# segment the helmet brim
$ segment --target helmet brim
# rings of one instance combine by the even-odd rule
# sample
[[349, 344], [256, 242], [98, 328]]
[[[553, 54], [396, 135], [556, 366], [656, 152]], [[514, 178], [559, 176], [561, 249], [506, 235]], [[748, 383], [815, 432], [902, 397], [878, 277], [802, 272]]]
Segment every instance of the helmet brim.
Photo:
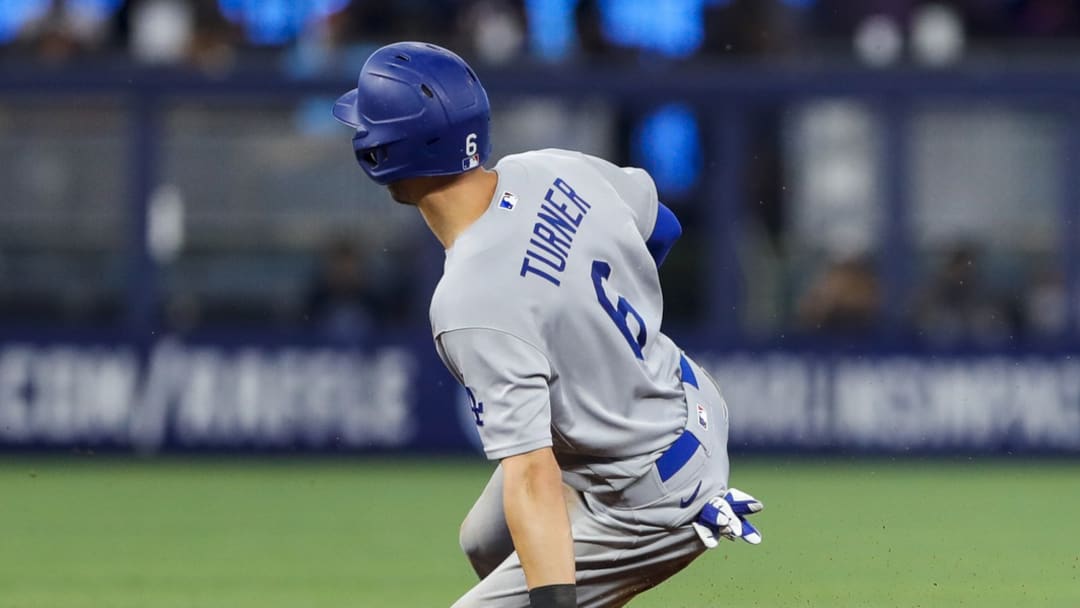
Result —
[[336, 120], [355, 129], [361, 129], [362, 123], [357, 104], [359, 94], [357, 89], [353, 89], [340, 97], [335, 104], [332, 113]]

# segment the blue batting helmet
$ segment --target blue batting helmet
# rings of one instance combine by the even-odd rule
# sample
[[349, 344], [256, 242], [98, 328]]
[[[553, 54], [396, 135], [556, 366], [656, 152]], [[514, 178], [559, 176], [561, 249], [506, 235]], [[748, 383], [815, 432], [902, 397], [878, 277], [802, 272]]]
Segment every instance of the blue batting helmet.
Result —
[[366, 61], [359, 76], [358, 86], [338, 99], [332, 113], [339, 121], [356, 129], [353, 144], [357, 160], [369, 177], [383, 185], [409, 177], [459, 174], [480, 166], [487, 160], [491, 149], [489, 134], [490, 107], [487, 94], [472, 69], [456, 54], [433, 44], [410, 42], [400, 42], [379, 48]]

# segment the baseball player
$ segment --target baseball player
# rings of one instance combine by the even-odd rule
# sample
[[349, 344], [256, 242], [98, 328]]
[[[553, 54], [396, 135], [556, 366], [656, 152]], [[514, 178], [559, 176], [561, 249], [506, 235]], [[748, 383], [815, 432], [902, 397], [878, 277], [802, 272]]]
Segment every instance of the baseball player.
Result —
[[620, 606], [679, 571], [722, 538], [760, 542], [760, 534], [742, 518], [763, 508], [753, 497], [728, 487], [727, 407], [714, 380], [661, 332], [662, 298], [657, 269], [682, 231], [677, 219], [658, 199], [654, 183], [644, 170], [620, 167], [581, 153], [551, 149], [506, 156], [491, 169], [484, 168], [491, 150], [488, 97], [475, 72], [456, 54], [432, 44], [405, 42], [379, 48], [362, 67], [357, 87], [337, 100], [333, 116], [354, 129], [354, 154], [364, 171], [401, 203], [416, 206], [446, 251], [444, 274], [432, 297], [430, 316], [436, 349], [449, 370], [464, 385], [487, 458], [500, 464], [461, 527], [461, 546], [481, 580], [454, 607], [521, 607]]

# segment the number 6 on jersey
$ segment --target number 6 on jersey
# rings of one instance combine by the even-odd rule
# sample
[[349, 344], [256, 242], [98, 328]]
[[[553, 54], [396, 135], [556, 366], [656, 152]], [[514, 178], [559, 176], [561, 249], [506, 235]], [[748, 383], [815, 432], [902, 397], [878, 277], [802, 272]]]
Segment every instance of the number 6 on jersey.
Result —
[[[616, 304], [613, 305], [604, 290], [603, 281], [610, 278], [612, 270], [608, 263], [600, 260], [595, 260], [592, 265], [592, 279], [599, 303], [618, 328], [638, 359], [643, 360], [643, 349], [646, 343], [647, 335], [647, 328], [642, 317], [624, 297], [619, 296]], [[632, 332], [628, 322], [628, 316], [632, 316], [636, 321], [638, 328], [636, 336]]]

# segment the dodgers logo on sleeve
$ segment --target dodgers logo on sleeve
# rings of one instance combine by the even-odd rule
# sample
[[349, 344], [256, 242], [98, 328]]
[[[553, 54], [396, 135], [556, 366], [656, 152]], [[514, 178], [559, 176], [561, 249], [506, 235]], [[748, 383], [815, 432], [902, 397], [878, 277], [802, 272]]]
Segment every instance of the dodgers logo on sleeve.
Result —
[[475, 423], [477, 427], [485, 426], [482, 417], [484, 410], [483, 402], [478, 402], [473, 392], [469, 387], [464, 387], [471, 404], [470, 409], [475, 418]]

